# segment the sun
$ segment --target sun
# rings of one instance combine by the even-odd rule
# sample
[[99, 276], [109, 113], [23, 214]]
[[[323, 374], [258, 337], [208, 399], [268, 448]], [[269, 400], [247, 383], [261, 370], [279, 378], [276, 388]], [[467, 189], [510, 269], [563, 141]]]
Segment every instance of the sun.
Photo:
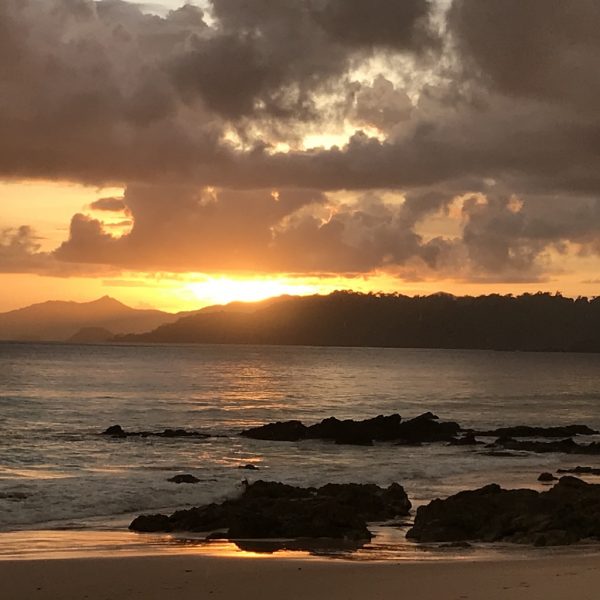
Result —
[[309, 295], [319, 293], [319, 286], [315, 284], [296, 282], [291, 279], [283, 279], [261, 278], [241, 279], [222, 276], [220, 277], [210, 277], [200, 281], [190, 283], [186, 286], [202, 304], [225, 304], [235, 301], [254, 302], [282, 295]]

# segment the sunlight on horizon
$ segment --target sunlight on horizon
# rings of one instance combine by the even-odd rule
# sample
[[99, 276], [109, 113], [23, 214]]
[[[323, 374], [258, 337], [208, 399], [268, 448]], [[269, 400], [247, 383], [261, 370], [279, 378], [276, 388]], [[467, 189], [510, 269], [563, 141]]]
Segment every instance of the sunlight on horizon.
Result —
[[270, 278], [260, 279], [237, 279], [225, 277], [207, 278], [205, 281], [189, 283], [186, 286], [200, 302], [211, 304], [226, 304], [233, 301], [252, 302], [264, 300], [272, 297], [284, 295], [309, 295], [319, 293], [320, 286], [313, 284], [307, 284], [297, 283], [284, 279], [279, 280]]

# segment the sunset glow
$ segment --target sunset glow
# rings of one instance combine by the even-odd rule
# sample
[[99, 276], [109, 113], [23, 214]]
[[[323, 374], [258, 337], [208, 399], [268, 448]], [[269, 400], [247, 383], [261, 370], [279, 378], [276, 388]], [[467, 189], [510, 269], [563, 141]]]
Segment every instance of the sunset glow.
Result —
[[[528, 35], [535, 55], [510, 82], [504, 78], [504, 36], [468, 7], [473, 0], [389, 3], [382, 14], [366, 21], [360, 5], [325, 1], [321, 10], [304, 1], [269, 10], [241, 2], [159, 0], [155, 3], [40, 0], [39, 11], [26, 11], [24, 3], [12, 3], [3, 17], [25, 46], [11, 43], [3, 51], [19, 73], [5, 80], [0, 157], [0, 287], [10, 291], [0, 297], [0, 312], [47, 299], [88, 300], [107, 294], [136, 307], [155, 307], [173, 312], [238, 300], [251, 301], [284, 294], [303, 295], [346, 289], [367, 292], [482, 294], [558, 291], [571, 296], [600, 294], [600, 203], [595, 185], [599, 162], [580, 132], [595, 130], [593, 86], [571, 81], [574, 71], [561, 59], [570, 53], [567, 41], [549, 47]], [[42, 66], [51, 54], [56, 64], [55, 76]], [[405, 29], [389, 29], [390, 22], [405, 22]], [[533, 95], [526, 82], [540, 82]], [[574, 32], [580, 20], [569, 12]], [[113, 40], [115, 27], [125, 34]]]
[[225, 277], [207, 278], [201, 282], [187, 284], [187, 286], [201, 303], [220, 304], [226, 304], [233, 301], [254, 302], [281, 295], [308, 295], [321, 292], [321, 287], [317, 284], [307, 284], [297, 283], [292, 280], [280, 279], [236, 279]]
[[600, 584], [600, 511], [600, 0], [0, 0], [0, 543], [0, 600], [195, 600], [345, 600], [440, 599], [591, 600]]

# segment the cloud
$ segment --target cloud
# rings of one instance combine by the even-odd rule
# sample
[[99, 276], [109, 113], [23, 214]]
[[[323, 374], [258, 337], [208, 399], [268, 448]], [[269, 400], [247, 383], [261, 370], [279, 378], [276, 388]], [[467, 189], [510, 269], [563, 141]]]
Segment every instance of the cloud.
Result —
[[64, 277], [80, 275], [85, 276], [92, 276], [101, 273], [109, 273], [115, 270], [109, 267], [94, 265], [87, 265], [76, 263], [70, 264], [59, 261], [52, 253], [43, 251], [41, 243], [42, 239], [30, 226], [20, 226], [22, 227], [0, 229], [0, 273], [28, 273]]
[[[49, 256], [42, 256], [32, 233], [4, 233], [0, 261], [11, 268], [43, 269], [49, 260], [73, 269], [77, 264], [148, 270], [331, 272], [364, 273], [374, 269], [425, 276], [515, 281], [541, 279], [558, 270], [557, 255], [600, 255], [600, 133], [597, 100], [600, 94], [600, 7], [592, 0], [568, 3], [557, 0], [453, 0], [446, 17], [443, 2], [380, 0], [217, 0], [207, 3], [207, 11], [188, 5], [160, 16], [145, 13], [143, 7], [118, 0], [5, 0], [0, 9], [0, 177], [66, 179], [86, 183], [114, 183], [127, 188], [124, 198], [101, 198], [90, 206], [93, 211], [124, 212], [131, 221], [131, 230], [117, 238], [94, 214], [75, 214], [67, 240]], [[341, 130], [353, 133], [345, 144], [308, 150], [301, 143], [307, 134], [325, 137]], [[447, 232], [425, 233], [432, 218], [449, 225]]]
[[[212, 22], [208, 25], [202, 10], [188, 4], [163, 16], [145, 14], [140, 6], [118, 0], [6, 0], [0, 8], [0, 79], [2, 90], [0, 97], [0, 175], [7, 177], [65, 178], [83, 182], [120, 183], [161, 178], [206, 180], [206, 174], [216, 171], [222, 183], [235, 184], [236, 157], [227, 136], [232, 129], [246, 137], [257, 129], [272, 136], [281, 128], [290, 135], [306, 122], [320, 122], [324, 117], [322, 102], [337, 108], [352, 65], [371, 53], [345, 44], [317, 23], [313, 2], [292, 0], [276, 2], [227, 0], [212, 3]], [[412, 0], [396, 21], [399, 51], [411, 53], [420, 50], [410, 37], [413, 27], [420, 30], [430, 8], [426, 0]], [[396, 2], [381, 2], [369, 45], [375, 48], [390, 46], [390, 32], [381, 26], [385, 21], [384, 9], [395, 15]], [[325, 3], [322, 10], [340, 10], [335, 3]], [[262, 144], [263, 133], [250, 140], [250, 144]]]
[[600, 23], [600, 5], [593, 0], [579, 0], [575, 2], [564, 2], [560, 0], [530, 0], [523, 2], [516, 0], [454, 0], [449, 18], [449, 23], [461, 53], [466, 70], [483, 78], [500, 91], [515, 96], [528, 97], [560, 104], [568, 104], [579, 110], [596, 112], [600, 81], [597, 75], [600, 65], [600, 39], [597, 34]]
[[307, 205], [323, 203], [324, 197], [321, 192], [312, 190], [286, 190], [276, 194], [269, 190], [244, 191], [228, 190], [219, 191], [187, 185], [153, 186], [129, 186], [123, 199], [134, 223], [131, 231], [118, 239], [107, 233], [101, 222], [83, 214], [75, 215], [71, 223], [69, 239], [54, 253], [57, 259], [64, 261], [108, 264], [131, 268], [178, 271], [191, 270], [199, 271], [232, 270], [269, 270], [272, 238], [271, 230], [281, 219]]
[[26, 226], [22, 226], [16, 229], [10, 228], [0, 230], [0, 266], [3, 272], [21, 272], [34, 271], [40, 267], [44, 261], [45, 255], [40, 252], [41, 245], [38, 238], [30, 227]]
[[125, 203], [122, 198], [107, 197], [109, 198], [101, 198], [97, 200], [90, 204], [90, 209], [94, 210], [112, 212], [124, 212], [127, 208]]
[[406, 91], [395, 88], [393, 83], [380, 74], [376, 77], [371, 86], [362, 85], [356, 96], [355, 115], [358, 122], [367, 126], [375, 127], [382, 131], [387, 131], [410, 118], [413, 105]]
[[334, 38], [347, 45], [361, 47], [374, 47], [381, 46], [396, 50], [431, 48], [435, 45], [436, 39], [431, 23], [432, 2], [417, 0], [405, 0], [399, 3], [387, 0], [322, 0], [316, 2], [315, 16], [318, 23]]
[[82, 214], [75, 215], [71, 223], [69, 239], [53, 254], [57, 260], [78, 263], [100, 263], [130, 269], [177, 271], [223, 272], [233, 271], [314, 273], [319, 272], [365, 272], [386, 265], [402, 264], [417, 258], [434, 268], [438, 251], [436, 244], [427, 244], [414, 230], [416, 223], [442, 206], [445, 200], [440, 196], [420, 204], [411, 198], [405, 201], [388, 201], [372, 193], [343, 200], [329, 197], [316, 190], [260, 190], [252, 191], [203, 189], [189, 186], [132, 186], [127, 189], [123, 200], [134, 222], [131, 231], [121, 237], [113, 237], [99, 220]]

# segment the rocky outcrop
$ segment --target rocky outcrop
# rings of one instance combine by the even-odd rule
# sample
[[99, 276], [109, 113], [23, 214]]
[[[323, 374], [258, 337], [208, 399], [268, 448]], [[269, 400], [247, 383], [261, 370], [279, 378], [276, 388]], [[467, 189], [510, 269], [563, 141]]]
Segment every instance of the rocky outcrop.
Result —
[[242, 431], [240, 435], [246, 437], [260, 440], [281, 441], [298, 441], [306, 438], [306, 434], [307, 428], [304, 424], [297, 420], [289, 420], [291, 421], [278, 422], [272, 423], [257, 427], [252, 428]]
[[443, 500], [437, 499], [417, 510], [414, 525], [407, 535], [411, 539], [423, 542], [442, 542], [473, 541], [496, 542], [501, 541], [532, 544], [540, 546], [570, 544], [586, 539], [600, 539], [600, 485], [592, 485], [574, 477], [564, 476], [548, 491], [541, 492], [525, 489], [505, 490], [494, 483], [477, 490], [461, 492]]
[[508, 437], [512, 438], [525, 437], [558, 438], [563, 438], [572, 437], [578, 435], [592, 435], [600, 433], [586, 425], [579, 425], [575, 424], [573, 425], [548, 427], [526, 426], [519, 426], [505, 427], [492, 430], [474, 432], [475, 435], [493, 437]]
[[461, 446], [470, 446], [481, 445], [485, 442], [478, 441], [475, 436], [473, 432], [468, 432], [461, 437], [451, 439], [449, 443], [450, 445]]
[[191, 509], [178, 511], [169, 516], [163, 515], [142, 515], [131, 522], [130, 529], [141, 532], [172, 531], [212, 532], [227, 528], [226, 538], [268, 539], [273, 538], [326, 538], [352, 540], [367, 540], [372, 537], [366, 522], [387, 520], [410, 513], [411, 504], [402, 486], [396, 483], [384, 488], [371, 484], [329, 484], [319, 488], [304, 488], [291, 486], [276, 482], [258, 481], [247, 486], [239, 498]]
[[546, 472], [544, 472], [539, 475], [537, 480], [540, 482], [547, 483], [553, 482], [557, 480], [557, 479], [552, 473]]
[[524, 451], [536, 453], [552, 453], [583, 454], [596, 455], [600, 454], [600, 443], [596, 442], [585, 444], [580, 444], [569, 438], [558, 441], [544, 442], [540, 441], [518, 440], [511, 438], [500, 438], [488, 447], [492, 448], [501, 448], [505, 450], [520, 451]]
[[592, 475], [596, 476], [600, 475], [600, 468], [591, 467], [587, 466], [578, 466], [574, 468], [560, 469], [559, 468], [557, 472], [562, 474], [567, 473], [577, 474], [584, 475]]
[[399, 427], [400, 436], [400, 440], [410, 442], [439, 442], [443, 441], [450, 442], [461, 430], [460, 424], [454, 422], [443, 422], [438, 420], [438, 417], [428, 412], [417, 417], [401, 423]]
[[205, 439], [211, 437], [209, 434], [191, 430], [179, 429], [166, 429], [160, 432], [144, 431], [139, 431], [133, 432], [124, 430], [119, 424], [108, 427], [102, 434], [103, 435], [114, 438], [143, 437], [181, 438], [190, 438]]
[[135, 528], [129, 527], [139, 532], [149, 533], [168, 531], [169, 523], [169, 519], [166, 515], [156, 514], [151, 515], [141, 515], [135, 519]]
[[345, 440], [367, 440], [372, 442], [373, 440], [386, 441], [397, 439], [399, 435], [399, 430], [402, 420], [399, 414], [393, 414], [388, 416], [381, 415], [373, 418], [360, 421], [350, 420], [340, 420], [334, 417], [327, 418], [320, 422], [307, 428], [306, 437], [312, 439], [318, 439], [333, 440], [343, 444]]
[[190, 474], [178, 474], [166, 480], [178, 484], [186, 483], [184, 484], [197, 484], [201, 480]]
[[429, 412], [409, 420], [403, 421], [400, 415], [396, 414], [386, 416], [382, 415], [374, 418], [360, 421], [350, 420], [341, 420], [331, 417], [309, 427], [298, 421], [291, 421], [272, 423], [242, 431], [241, 436], [255, 439], [279, 441], [296, 441], [308, 439], [330, 440], [339, 444], [372, 445], [373, 441], [393, 441], [407, 443], [450, 441], [461, 431], [460, 425], [453, 422], [440, 422], [437, 416]]

